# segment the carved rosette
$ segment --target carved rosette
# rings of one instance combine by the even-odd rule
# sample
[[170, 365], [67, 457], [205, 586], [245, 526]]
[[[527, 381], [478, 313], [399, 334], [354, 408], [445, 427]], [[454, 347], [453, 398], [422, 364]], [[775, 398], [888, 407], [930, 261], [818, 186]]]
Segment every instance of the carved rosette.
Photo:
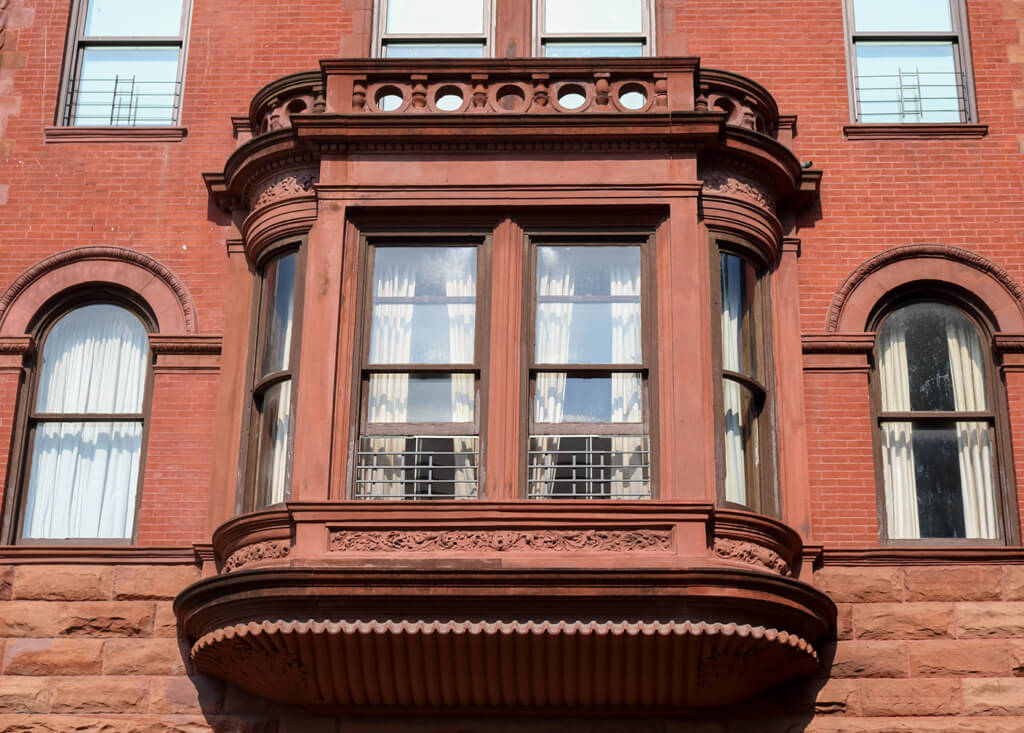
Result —
[[251, 208], [255, 209], [282, 200], [310, 194], [314, 192], [314, 187], [319, 181], [319, 171], [316, 167], [290, 170], [279, 173], [266, 179], [255, 186], [251, 195]]
[[235, 551], [228, 557], [223, 566], [222, 573], [228, 573], [239, 569], [247, 564], [259, 561], [280, 559], [290, 556], [290, 543], [286, 540], [270, 540], [249, 545]]
[[624, 530], [602, 529], [582, 529], [578, 530], [418, 530], [407, 531], [341, 530], [330, 533], [330, 551], [335, 552], [608, 552], [669, 552], [672, 548], [672, 531], [667, 529], [636, 529]]
[[716, 555], [724, 559], [735, 560], [760, 567], [783, 576], [793, 576], [791, 566], [776, 552], [768, 548], [753, 543], [723, 538], [715, 538], [713, 550]]
[[732, 196], [749, 202], [774, 214], [776, 210], [775, 200], [767, 194], [765, 188], [752, 179], [731, 172], [717, 171], [709, 171], [704, 175], [703, 192]]

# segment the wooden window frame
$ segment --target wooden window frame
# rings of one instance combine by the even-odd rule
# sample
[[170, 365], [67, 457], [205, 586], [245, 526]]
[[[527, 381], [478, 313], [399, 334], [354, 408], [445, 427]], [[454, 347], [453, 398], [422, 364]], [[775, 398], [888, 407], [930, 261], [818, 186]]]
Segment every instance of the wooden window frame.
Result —
[[192, 0], [183, 0], [178, 36], [100, 36], [90, 37], [85, 35], [85, 26], [90, 0], [73, 0], [71, 10], [57, 108], [55, 116], [55, 124], [62, 127], [79, 127], [73, 123], [77, 106], [77, 96], [73, 99], [72, 84], [79, 76], [85, 49], [100, 47], [111, 48], [145, 46], [155, 48], [177, 48], [179, 52], [176, 80], [177, 88], [177, 97], [172, 120], [167, 125], [85, 125], [81, 127], [144, 128], [162, 129], [180, 125], [184, 95], [185, 75], [192, 8]]
[[[969, 23], [965, 0], [949, 0], [952, 31], [946, 32], [856, 32], [854, 13], [854, 0], [843, 0], [843, 6], [850, 120], [856, 125], [925, 125], [972, 124], [977, 122], [977, 109], [975, 101], [975, 88], [969, 37]], [[856, 46], [858, 42], [868, 42], [872, 41], [937, 42], [949, 42], [952, 46], [955, 72], [963, 78], [963, 113], [958, 123], [873, 122], [861, 119], [857, 92], [858, 84]]]
[[[970, 547], [1019, 545], [1021, 540], [1017, 518], [1014, 473], [1006, 391], [992, 355], [993, 328], [994, 318], [970, 297], [951, 288], [940, 290], [929, 287], [913, 286], [889, 294], [877, 304], [870, 317], [868, 328], [877, 334], [888, 317], [901, 308], [920, 303], [931, 303], [954, 308], [975, 327], [985, 358], [986, 393], [990, 410], [982, 412], [951, 411], [885, 412], [881, 410], [881, 389], [877, 339], [873, 353], [869, 387], [871, 400], [870, 411], [879, 537], [881, 546], [902, 547], [932, 547], [947, 546]], [[993, 475], [997, 485], [994, 490], [999, 537], [990, 539], [974, 538], [907, 538], [893, 539], [888, 536], [888, 523], [881, 437], [882, 423], [898, 421], [924, 422], [933, 424], [955, 422], [958, 416], [977, 422], [989, 422], [993, 448]]]
[[[419, 227], [407, 230], [391, 228], [366, 230], [360, 233], [359, 258], [360, 278], [356, 319], [355, 378], [358, 399], [353, 400], [353, 448], [355, 452], [362, 437], [393, 437], [414, 436], [435, 437], [476, 435], [478, 443], [478, 472], [476, 500], [484, 498], [487, 400], [492, 276], [493, 228], [437, 227]], [[370, 337], [372, 326], [372, 308], [375, 249], [381, 247], [472, 247], [476, 249], [477, 258], [475, 307], [474, 360], [472, 364], [369, 364]], [[372, 374], [397, 372], [416, 374], [437, 374], [470, 373], [475, 376], [474, 397], [474, 420], [470, 423], [440, 422], [371, 423], [368, 419], [369, 379]], [[348, 481], [347, 497], [356, 499], [356, 477], [360, 469], [357, 460], [353, 459]], [[359, 500], [376, 500], [364, 497]]]
[[561, 42], [595, 43], [618, 42], [638, 42], [643, 45], [642, 57], [656, 56], [655, 9], [653, 0], [641, 0], [642, 10], [642, 33], [566, 34], [545, 33], [544, 29], [545, 7], [546, 0], [532, 0], [532, 52], [535, 57], [544, 57], [544, 43], [549, 40]]
[[[715, 376], [713, 406], [715, 417], [716, 495], [719, 506], [754, 512], [773, 517], [781, 517], [781, 502], [776, 469], [776, 413], [772, 351], [774, 341], [772, 318], [769, 266], [759, 251], [741, 239], [713, 233], [710, 238], [712, 322], [713, 369]], [[756, 332], [753, 336], [755, 369], [760, 381], [740, 372], [723, 369], [721, 324], [723, 300], [721, 281], [721, 263], [723, 255], [736, 256], [753, 269], [756, 283], [750, 304], [753, 313]], [[724, 402], [723, 387], [726, 380], [735, 382], [752, 393], [758, 401], [756, 447], [761, 461], [755, 473], [757, 486], [751, 486], [749, 470], [747, 476], [748, 504], [742, 504], [726, 500]], [[752, 492], [754, 501], [749, 501]]]
[[386, 32], [388, 0], [377, 0], [373, 5], [372, 56], [386, 59], [386, 48], [389, 43], [432, 44], [450, 44], [481, 43], [483, 51], [481, 58], [490, 58], [494, 56], [496, 14], [495, 3], [503, 0], [480, 0], [484, 6], [483, 32], [479, 34], [392, 34]]
[[[274, 385], [287, 381], [291, 382], [291, 399], [286, 467], [286, 502], [290, 491], [293, 465], [299, 366], [301, 357], [301, 346], [306, 266], [307, 236], [284, 239], [263, 251], [257, 267], [257, 279], [258, 287], [254, 288], [251, 307], [249, 342], [251, 346], [248, 357], [246, 391], [248, 403], [243, 430], [243, 480], [236, 494], [236, 515], [267, 508], [258, 504], [257, 492], [259, 464], [260, 411], [257, 401]], [[274, 261], [292, 253], [296, 255], [293, 320], [288, 368], [266, 375], [259, 374], [265, 332], [260, 321], [262, 306], [269, 295], [265, 269]]]
[[[65, 316], [78, 309], [92, 305], [110, 305], [124, 309], [140, 320], [147, 333], [147, 340], [159, 332], [156, 317], [141, 298], [133, 293], [118, 288], [91, 286], [62, 294], [50, 301], [32, 320], [30, 328], [38, 345], [28, 364], [28, 374], [20, 385], [10, 465], [12, 469], [8, 485], [15, 488], [5, 498], [3, 538], [5, 544], [32, 545], [92, 545], [129, 546], [137, 542], [150, 427], [152, 419], [153, 369], [152, 352], [147, 353], [142, 413], [37, 413], [35, 409], [42, 367], [42, 357], [51, 329]], [[136, 480], [132, 535], [126, 538], [22, 538], [36, 427], [45, 422], [91, 422], [136, 422], [142, 425], [138, 475]]]
[[[649, 497], [643, 501], [658, 499], [658, 464], [655, 460], [657, 439], [657, 400], [650, 397], [658, 393], [653, 365], [656, 361], [655, 320], [656, 305], [654, 261], [655, 233], [651, 228], [630, 228], [593, 230], [584, 228], [525, 230], [523, 289], [523, 321], [521, 413], [525, 418], [519, 455], [525, 469], [521, 471], [520, 497], [529, 499], [529, 443], [532, 435], [647, 436], [649, 452]], [[641, 338], [642, 360], [640, 364], [550, 364], [536, 362], [536, 316], [538, 297], [537, 268], [537, 250], [543, 246], [639, 246], [641, 250]], [[643, 420], [637, 423], [536, 423], [534, 416], [536, 378], [537, 372], [566, 372], [573, 376], [609, 376], [613, 373], [629, 372], [641, 374], [641, 387]], [[587, 498], [586, 501], [616, 501], [615, 499]]]

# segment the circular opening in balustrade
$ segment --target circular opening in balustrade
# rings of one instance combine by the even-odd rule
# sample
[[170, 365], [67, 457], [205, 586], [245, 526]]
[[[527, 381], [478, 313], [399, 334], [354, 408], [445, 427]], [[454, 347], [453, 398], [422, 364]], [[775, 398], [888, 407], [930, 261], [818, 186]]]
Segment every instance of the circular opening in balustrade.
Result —
[[586, 101], [586, 93], [582, 86], [575, 84], [568, 84], [561, 87], [558, 92], [558, 102], [561, 107], [568, 110], [574, 110], [583, 106]]
[[496, 99], [499, 107], [506, 111], [515, 111], [523, 107], [525, 100], [525, 95], [519, 87], [514, 85], [509, 84], [501, 87], [496, 94]]
[[646, 92], [642, 86], [630, 84], [632, 85], [625, 85], [620, 89], [619, 96], [619, 102], [623, 108], [631, 110], [637, 110], [642, 109], [648, 102]]
[[307, 111], [307, 105], [305, 101], [301, 99], [296, 99], [288, 103], [286, 107], [288, 114], [298, 114]]
[[462, 107], [463, 103], [462, 91], [456, 87], [450, 86], [446, 86], [439, 89], [435, 97], [435, 105], [438, 110], [448, 112], [456, 111]]
[[376, 94], [375, 99], [375, 104], [380, 111], [388, 112], [397, 110], [402, 104], [403, 98], [401, 91], [397, 87], [391, 86], [379, 88]]

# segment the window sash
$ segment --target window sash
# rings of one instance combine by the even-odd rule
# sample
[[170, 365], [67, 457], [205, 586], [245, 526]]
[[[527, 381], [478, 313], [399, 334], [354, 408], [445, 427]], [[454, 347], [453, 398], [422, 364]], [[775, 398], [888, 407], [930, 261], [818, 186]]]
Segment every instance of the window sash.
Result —
[[556, 44], [567, 43], [575, 43], [584, 44], [592, 42], [596, 45], [602, 45], [610, 43], [629, 44], [638, 43], [642, 46], [640, 56], [655, 56], [654, 41], [654, 16], [650, 0], [641, 0], [641, 16], [642, 28], [640, 32], [611, 33], [550, 33], [545, 30], [546, 13], [545, 0], [533, 0], [533, 56], [542, 57], [546, 56], [546, 47], [549, 42]]
[[[421, 34], [399, 33], [391, 33], [387, 32], [388, 0], [380, 0], [374, 3], [374, 33], [373, 54], [378, 57], [388, 57], [387, 48], [391, 45], [412, 45], [426, 48], [437, 46], [479, 45], [481, 49], [480, 57], [485, 58], [493, 56], [494, 18], [494, 0], [479, 0], [483, 5], [483, 27], [481, 33], [425, 33]], [[422, 56], [428, 58], [442, 58], [445, 56], [433, 56], [428, 53]]]

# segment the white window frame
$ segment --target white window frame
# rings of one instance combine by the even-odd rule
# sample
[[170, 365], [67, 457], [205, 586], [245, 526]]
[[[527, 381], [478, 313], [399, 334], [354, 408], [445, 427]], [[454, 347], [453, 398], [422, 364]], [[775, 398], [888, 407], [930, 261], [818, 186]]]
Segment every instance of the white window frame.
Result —
[[532, 0], [532, 54], [536, 57], [544, 57], [544, 43], [548, 40], [555, 40], [565, 42], [639, 42], [643, 44], [642, 56], [656, 56], [656, 43], [655, 4], [654, 0], [641, 0], [642, 8], [642, 31], [639, 35], [634, 33], [620, 34], [551, 34], [543, 32], [543, 19], [545, 15], [545, 0]]
[[479, 34], [388, 34], [386, 30], [387, 12], [389, 0], [378, 0], [374, 5], [373, 15], [372, 56], [386, 59], [385, 48], [390, 43], [421, 43], [425, 44], [458, 43], [482, 43], [483, 49], [482, 59], [494, 57], [495, 0], [482, 0], [484, 13], [483, 32]]

